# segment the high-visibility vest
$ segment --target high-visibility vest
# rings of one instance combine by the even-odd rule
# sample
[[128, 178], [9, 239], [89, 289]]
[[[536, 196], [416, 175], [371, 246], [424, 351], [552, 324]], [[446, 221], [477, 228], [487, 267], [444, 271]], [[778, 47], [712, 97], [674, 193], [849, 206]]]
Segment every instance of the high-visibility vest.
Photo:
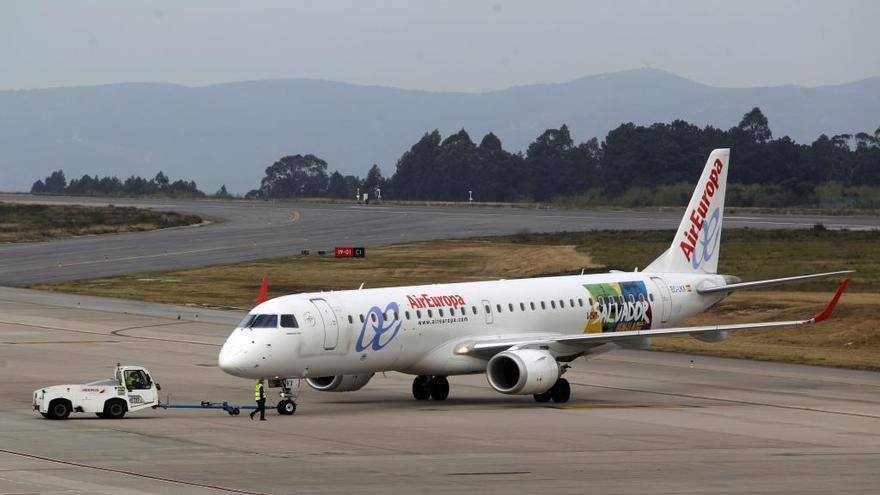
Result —
[[259, 401], [263, 399], [264, 398], [263, 389], [263, 384], [259, 383], [258, 382], [255, 386], [254, 393], [255, 400]]

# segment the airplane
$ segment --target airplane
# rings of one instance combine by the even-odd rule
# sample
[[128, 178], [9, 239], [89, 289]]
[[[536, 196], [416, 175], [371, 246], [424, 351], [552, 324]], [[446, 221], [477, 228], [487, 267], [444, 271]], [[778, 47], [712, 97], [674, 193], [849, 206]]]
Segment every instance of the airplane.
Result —
[[828, 319], [849, 281], [844, 279], [826, 309], [812, 318], [798, 320], [682, 327], [675, 324], [710, 308], [736, 290], [848, 273], [840, 271], [747, 282], [734, 276], [717, 273], [730, 149], [716, 149], [710, 154], [670, 247], [641, 271], [594, 274], [293, 294], [267, 300], [267, 277], [263, 279], [257, 304], [230, 335], [218, 355], [220, 369], [237, 377], [269, 379], [271, 386], [281, 387], [281, 400], [276, 407], [281, 414], [293, 414], [296, 408], [291, 391], [293, 380], [304, 379], [314, 390], [330, 392], [354, 391], [363, 388], [377, 372], [396, 371], [413, 375], [412, 394], [416, 400], [445, 400], [449, 394], [448, 375], [485, 373], [491, 389], [504, 394], [531, 396], [538, 402], [568, 402], [572, 389], [563, 375], [577, 357], [590, 357], [618, 347], [644, 349], [655, 336], [686, 334], [705, 342], [722, 342], [731, 331], [763, 330], [812, 324]]

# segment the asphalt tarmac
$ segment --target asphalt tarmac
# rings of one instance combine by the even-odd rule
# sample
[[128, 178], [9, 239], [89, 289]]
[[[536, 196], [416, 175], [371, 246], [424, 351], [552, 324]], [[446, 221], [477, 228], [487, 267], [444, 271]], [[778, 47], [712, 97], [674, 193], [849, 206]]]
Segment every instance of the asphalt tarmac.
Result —
[[530, 397], [504, 396], [491, 390], [482, 375], [451, 378], [451, 397], [445, 402], [417, 402], [410, 397], [411, 377], [395, 373], [376, 376], [362, 391], [338, 394], [302, 390], [297, 415], [282, 417], [273, 412], [265, 423], [213, 410], [150, 410], [109, 421], [80, 413], [65, 421], [47, 421], [31, 410], [31, 391], [46, 385], [83, 382], [110, 376], [116, 361], [147, 366], [175, 403], [225, 400], [249, 404], [253, 383], [226, 375], [215, 366], [219, 347], [241, 313], [0, 288], [0, 494], [146, 494], [426, 493], [769, 494], [876, 494], [880, 482], [880, 373], [637, 351], [614, 351], [590, 361], [577, 360], [566, 376], [572, 383], [572, 400], [565, 405], [535, 404]]
[[[110, 276], [136, 272], [181, 268], [296, 254], [304, 250], [330, 250], [337, 246], [372, 246], [411, 241], [534, 232], [583, 231], [597, 229], [676, 229], [683, 213], [660, 213], [629, 211], [606, 211], [538, 210], [518, 208], [489, 208], [401, 206], [244, 201], [101, 198], [74, 198], [0, 194], [0, 201], [21, 201], [127, 205], [199, 214], [215, 222], [208, 225], [129, 234], [90, 236], [51, 241], [0, 245], [0, 285], [21, 286], [38, 283]], [[741, 215], [727, 213], [724, 227], [783, 228], [808, 228], [820, 222], [829, 228], [866, 229], [880, 228], [880, 216]]]

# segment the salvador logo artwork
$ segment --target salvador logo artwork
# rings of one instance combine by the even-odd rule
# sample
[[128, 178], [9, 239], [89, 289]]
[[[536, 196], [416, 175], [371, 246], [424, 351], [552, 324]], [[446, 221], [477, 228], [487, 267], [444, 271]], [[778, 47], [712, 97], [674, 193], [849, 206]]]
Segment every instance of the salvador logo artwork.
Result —
[[652, 309], [649, 293], [643, 281], [626, 281], [609, 283], [587, 284], [583, 286], [588, 292], [592, 301], [592, 305], [589, 309], [588, 321], [583, 333], [595, 333], [646, 330], [651, 328], [652, 316]]

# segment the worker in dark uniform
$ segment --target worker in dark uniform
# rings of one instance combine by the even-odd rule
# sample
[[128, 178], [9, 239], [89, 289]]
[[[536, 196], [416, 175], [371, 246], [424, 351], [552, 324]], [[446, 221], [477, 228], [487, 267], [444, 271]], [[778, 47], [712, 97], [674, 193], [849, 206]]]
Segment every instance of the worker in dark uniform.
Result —
[[250, 413], [250, 419], [253, 420], [256, 413], [259, 412], [261, 421], [265, 421], [265, 405], [266, 399], [263, 382], [263, 379], [259, 379], [255, 386], [254, 393], [254, 397], [258, 408]]

